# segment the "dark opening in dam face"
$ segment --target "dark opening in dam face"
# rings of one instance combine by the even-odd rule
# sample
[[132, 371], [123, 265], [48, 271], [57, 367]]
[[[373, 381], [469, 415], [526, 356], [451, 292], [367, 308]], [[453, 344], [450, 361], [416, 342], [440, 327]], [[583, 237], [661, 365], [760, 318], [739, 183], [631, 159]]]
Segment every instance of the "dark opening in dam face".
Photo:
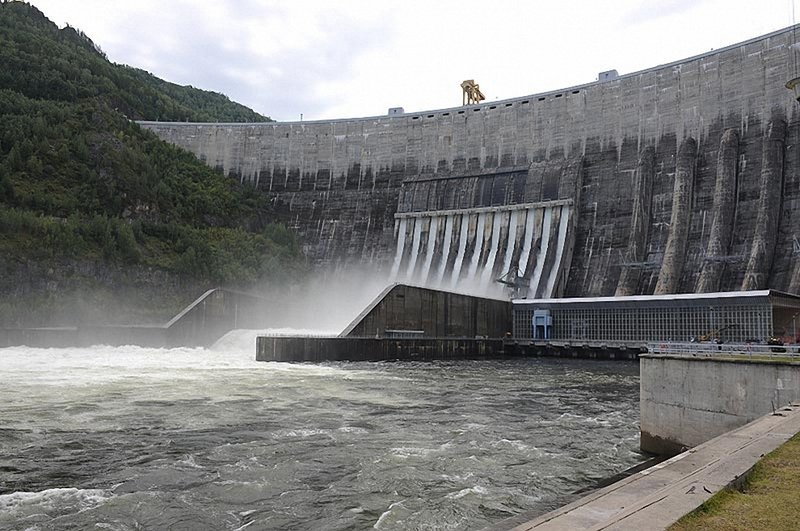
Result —
[[0, 446], [4, 451], [0, 471], [0, 529], [76, 529], [103, 526], [114, 529], [477, 529], [524, 511], [544, 512], [566, 502], [570, 493], [642, 461], [638, 448], [638, 365], [634, 363], [567, 360], [522, 360], [421, 363], [357, 363], [298, 365], [253, 362], [252, 334], [241, 346], [225, 340], [213, 349], [153, 349], [134, 347], [71, 349], [0, 348]]

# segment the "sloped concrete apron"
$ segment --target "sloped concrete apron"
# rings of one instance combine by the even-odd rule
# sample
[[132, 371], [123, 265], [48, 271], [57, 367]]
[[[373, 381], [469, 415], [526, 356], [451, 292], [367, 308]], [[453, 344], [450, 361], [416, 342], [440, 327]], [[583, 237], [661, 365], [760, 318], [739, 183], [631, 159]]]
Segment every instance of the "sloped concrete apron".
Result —
[[514, 531], [543, 530], [647, 530], [665, 529], [725, 487], [735, 485], [742, 481], [761, 457], [777, 448], [800, 431], [800, 403], [794, 403], [741, 427], [719, 436], [659, 464], [592, 493], [561, 508], [524, 523], [507, 521], [508, 526], [496, 526], [491, 529], [510, 529]]

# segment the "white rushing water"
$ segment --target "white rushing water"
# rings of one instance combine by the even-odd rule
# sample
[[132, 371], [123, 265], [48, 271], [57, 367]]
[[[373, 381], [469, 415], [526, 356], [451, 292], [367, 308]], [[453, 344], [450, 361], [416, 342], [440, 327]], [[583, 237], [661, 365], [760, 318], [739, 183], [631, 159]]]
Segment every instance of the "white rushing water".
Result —
[[548, 250], [550, 237], [552, 217], [552, 208], [548, 207], [544, 211], [541, 242], [533, 274], [531, 278], [528, 294], [530, 298], [535, 298], [537, 293], [541, 277], [544, 270], [544, 265]]
[[[569, 493], [638, 462], [638, 367], [633, 363], [529, 360], [485, 362], [291, 364], [254, 362], [255, 331], [230, 333], [211, 349], [116, 347], [38, 349], [22, 347], [0, 349], [0, 448], [0, 529], [383, 529], [477, 529], [525, 510], [543, 511], [567, 500]], [[279, 331], [308, 336], [309, 330]]]
[[467, 279], [470, 281], [475, 278], [479, 263], [485, 237], [485, 228], [487, 213], [483, 212], [478, 214], [478, 219], [475, 240], [475, 244], [467, 275]]
[[390, 275], [390, 280], [392, 281], [397, 278], [402, 260], [403, 254], [405, 249], [406, 233], [407, 219], [405, 217], [399, 221], [396, 249], [396, 253]]
[[501, 228], [501, 222], [502, 216], [498, 214], [493, 215], [492, 228], [492, 233], [490, 245], [490, 250], [480, 278], [481, 289], [485, 291], [490, 288], [490, 284], [495, 280], [492, 275], [499, 248]]
[[[572, 211], [570, 205], [552, 205], [546, 204], [504, 211], [462, 211], [442, 213], [418, 213], [416, 218], [402, 218], [398, 223], [397, 239], [390, 281], [409, 282], [416, 285], [440, 288], [446, 285], [451, 290], [487, 297], [503, 297], [505, 292], [497, 277], [512, 274], [528, 279], [528, 297], [550, 298], [559, 294], [558, 281], [567, 247]], [[450, 264], [451, 252], [456, 255]], [[454, 228], [457, 221], [460, 228]], [[470, 231], [471, 224], [475, 232]]]
[[422, 219], [414, 219], [414, 227], [411, 252], [410, 258], [405, 276], [405, 279], [411, 279], [413, 276], [418, 258], [421, 241], [422, 225]]
[[461, 226], [459, 240], [459, 245], [451, 278], [451, 288], [457, 285], [461, 271], [465, 255], [468, 236], [469, 216], [464, 213], [461, 220]]
[[452, 244], [452, 238], [454, 219], [454, 215], [448, 215], [446, 219], [444, 238], [442, 249], [442, 254], [439, 266], [436, 275], [435, 286], [441, 288], [449, 258]]
[[433, 217], [430, 221], [425, 259], [424, 261], [422, 270], [419, 277], [423, 282], [427, 282], [430, 269], [435, 251], [439, 217]]

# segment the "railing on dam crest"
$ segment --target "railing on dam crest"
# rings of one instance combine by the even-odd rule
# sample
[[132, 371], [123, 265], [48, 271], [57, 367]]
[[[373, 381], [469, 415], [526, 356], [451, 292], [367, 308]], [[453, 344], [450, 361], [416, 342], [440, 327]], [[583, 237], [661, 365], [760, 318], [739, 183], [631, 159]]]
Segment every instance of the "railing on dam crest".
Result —
[[647, 344], [647, 354], [685, 355], [690, 356], [705, 356], [709, 357], [720, 356], [730, 357], [734, 356], [738, 358], [755, 357], [759, 358], [768, 357], [793, 358], [800, 362], [800, 345], [796, 344], [788, 345], [774, 345], [743, 343], [724, 343], [720, 344], [712, 342], [660, 342]]

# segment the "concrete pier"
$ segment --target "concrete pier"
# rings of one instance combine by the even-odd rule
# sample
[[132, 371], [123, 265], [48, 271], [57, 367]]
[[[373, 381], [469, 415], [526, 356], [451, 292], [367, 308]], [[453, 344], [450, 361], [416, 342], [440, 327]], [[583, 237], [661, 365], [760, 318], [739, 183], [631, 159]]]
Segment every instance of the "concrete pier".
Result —
[[256, 361], [302, 362], [343, 361], [418, 361], [479, 359], [505, 356], [503, 339], [426, 338], [369, 338], [347, 337], [320, 338], [308, 337], [258, 337], [256, 347]]
[[788, 403], [800, 400], [800, 362], [727, 359], [681, 355], [643, 355], [641, 359], [640, 382], [641, 446], [643, 451], [664, 455], [672, 455], [700, 444], [711, 438], [741, 426]]
[[506, 356], [505, 339], [511, 328], [511, 302], [506, 300], [486, 298], [403, 284], [392, 284], [376, 297], [337, 337], [257, 337], [257, 360], [291, 362], [417, 360], [469, 359]]

